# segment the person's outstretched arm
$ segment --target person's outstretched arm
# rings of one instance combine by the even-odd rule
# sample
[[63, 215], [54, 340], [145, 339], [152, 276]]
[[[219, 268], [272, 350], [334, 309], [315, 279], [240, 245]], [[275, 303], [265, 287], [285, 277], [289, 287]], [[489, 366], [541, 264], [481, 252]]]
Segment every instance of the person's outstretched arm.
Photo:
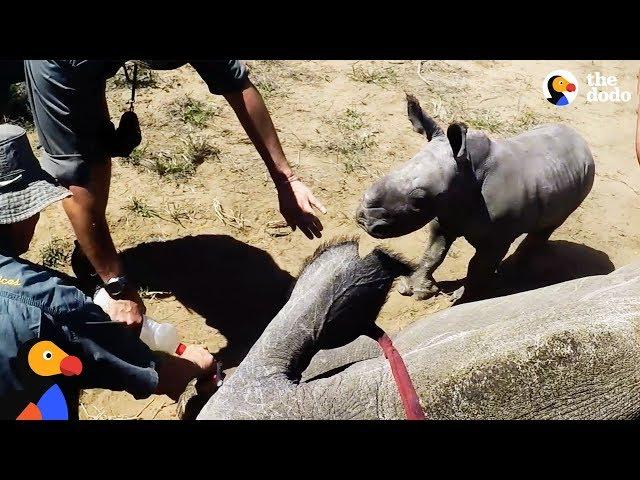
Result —
[[272, 120], [261, 95], [248, 78], [244, 86], [241, 90], [223, 94], [234, 111], [247, 134], [262, 158], [276, 186], [278, 192], [280, 212], [294, 231], [298, 227], [309, 239], [320, 236], [323, 226], [314, 213], [313, 207], [325, 214], [327, 210], [315, 197], [309, 188], [299, 179], [295, 176], [285, 156]]

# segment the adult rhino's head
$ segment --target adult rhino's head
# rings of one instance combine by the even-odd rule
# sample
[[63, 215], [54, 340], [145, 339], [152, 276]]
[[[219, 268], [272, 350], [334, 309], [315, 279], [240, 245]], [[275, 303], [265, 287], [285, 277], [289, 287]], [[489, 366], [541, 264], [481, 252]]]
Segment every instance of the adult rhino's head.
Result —
[[466, 143], [467, 126], [462, 123], [452, 123], [448, 128], [446, 135], [433, 119], [424, 112], [416, 98], [407, 93], [407, 111], [414, 130], [427, 138], [428, 142], [412, 159], [374, 183], [365, 193], [356, 212], [356, 220], [365, 231], [375, 238], [389, 238], [408, 234], [426, 225], [437, 215], [438, 204], [444, 201], [460, 168], [468, 158]]

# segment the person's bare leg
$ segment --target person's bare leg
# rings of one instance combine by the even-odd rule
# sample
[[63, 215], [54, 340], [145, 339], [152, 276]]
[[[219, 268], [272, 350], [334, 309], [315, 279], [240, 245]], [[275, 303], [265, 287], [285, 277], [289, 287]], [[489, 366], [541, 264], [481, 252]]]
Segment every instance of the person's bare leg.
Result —
[[[74, 195], [63, 200], [63, 207], [71, 223], [78, 241], [83, 252], [91, 263], [99, 276], [105, 282], [112, 278], [124, 274], [123, 267], [113, 242], [105, 216], [109, 193], [111, 174], [111, 159], [93, 163], [88, 183], [84, 186], [72, 185], [67, 186]], [[130, 324], [139, 324], [145, 311], [145, 307], [138, 293], [133, 290], [126, 293], [126, 299], [111, 302], [107, 308], [107, 312], [113, 320]]]
[[92, 167], [90, 178], [86, 186], [69, 185], [68, 187], [74, 195], [63, 200], [63, 207], [70, 220], [80, 246], [102, 280], [106, 281], [122, 273], [122, 266], [110, 234], [105, 215], [109, 193], [111, 174], [111, 159], [100, 163], [96, 162]]

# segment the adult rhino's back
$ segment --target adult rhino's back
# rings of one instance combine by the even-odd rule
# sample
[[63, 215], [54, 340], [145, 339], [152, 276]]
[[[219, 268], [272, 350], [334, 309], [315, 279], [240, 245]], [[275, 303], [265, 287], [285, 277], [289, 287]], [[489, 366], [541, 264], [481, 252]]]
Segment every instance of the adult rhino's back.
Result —
[[575, 418], [579, 419], [634, 418], [640, 414], [640, 262], [606, 275], [579, 279], [536, 290], [451, 308], [414, 324], [396, 336], [395, 343], [405, 360], [429, 415], [433, 418]]
[[482, 189], [489, 213], [493, 219], [515, 219], [523, 232], [531, 231], [537, 228], [557, 227], [580, 205], [592, 188], [595, 174], [595, 167], [592, 155], [586, 142], [576, 131], [566, 125], [556, 124], [545, 124], [513, 137], [492, 142], [488, 171]]
[[[404, 359], [428, 418], [435, 419], [623, 419], [640, 417], [640, 261], [607, 275], [583, 278], [531, 291], [453, 307], [417, 321], [394, 337], [394, 344]], [[354, 371], [362, 379], [369, 371], [386, 371], [382, 385], [393, 385], [386, 363], [373, 341], [362, 337], [350, 345], [316, 355], [305, 374], [306, 379], [322, 376], [322, 372]], [[392, 402], [384, 418], [393, 418], [399, 410], [397, 402]]]

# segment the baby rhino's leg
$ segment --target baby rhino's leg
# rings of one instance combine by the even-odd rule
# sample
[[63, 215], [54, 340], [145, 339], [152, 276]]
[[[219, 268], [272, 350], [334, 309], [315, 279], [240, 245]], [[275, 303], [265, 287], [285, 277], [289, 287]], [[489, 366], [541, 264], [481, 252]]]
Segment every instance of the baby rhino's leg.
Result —
[[519, 255], [534, 251], [536, 249], [544, 245], [548, 240], [557, 227], [555, 226], [553, 227], [548, 227], [535, 232], [532, 232], [528, 234], [518, 247], [515, 253]]
[[487, 294], [491, 283], [492, 277], [500, 263], [508, 251], [512, 241], [508, 242], [477, 247], [475, 254], [469, 262], [467, 275], [464, 286], [452, 294], [452, 300], [457, 304], [476, 300], [480, 299]]
[[398, 288], [399, 293], [406, 296], [413, 296], [419, 300], [427, 299], [437, 294], [439, 289], [432, 275], [435, 270], [440, 266], [447, 254], [454, 240], [446, 235], [442, 231], [438, 222], [434, 220], [427, 227], [429, 234], [427, 249], [422, 258], [419, 266], [411, 276], [407, 277], [400, 277]]

